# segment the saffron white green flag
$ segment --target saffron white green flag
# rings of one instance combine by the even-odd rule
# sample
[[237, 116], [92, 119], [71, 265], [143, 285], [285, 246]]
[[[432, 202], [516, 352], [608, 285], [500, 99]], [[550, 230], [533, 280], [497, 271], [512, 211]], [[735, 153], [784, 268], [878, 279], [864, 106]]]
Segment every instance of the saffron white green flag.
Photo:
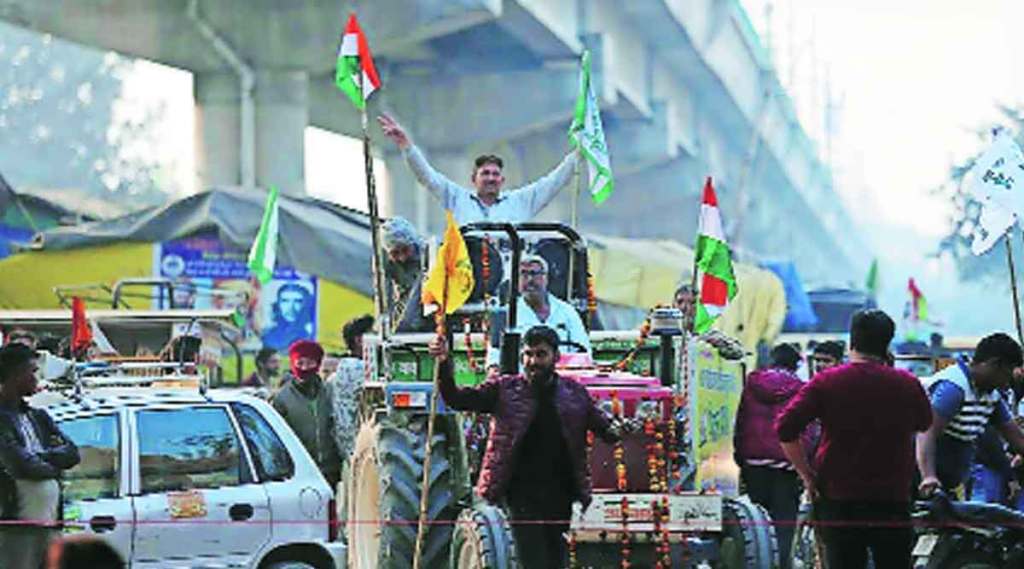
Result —
[[611, 169], [610, 160], [597, 101], [591, 81], [589, 51], [584, 51], [582, 58], [582, 64], [580, 78], [580, 89], [576, 103], [573, 121], [570, 127], [569, 136], [572, 148], [578, 148], [589, 164], [589, 190], [594, 203], [599, 204], [606, 200], [614, 188], [614, 181]]
[[716, 195], [713, 188], [712, 179], [707, 177], [702, 199], [697, 241], [695, 251], [695, 268], [699, 277], [699, 292], [694, 329], [696, 333], [701, 334], [709, 330], [715, 321], [724, 311], [737, 292], [737, 286], [731, 259], [731, 252], [726, 241]]
[[353, 12], [347, 23], [337, 58], [335, 81], [337, 88], [347, 95], [357, 109], [365, 109], [365, 102], [375, 90], [381, 88], [381, 81], [373, 61], [368, 42]]
[[272, 186], [269, 191], [261, 224], [256, 237], [251, 247], [248, 258], [248, 266], [260, 283], [265, 284], [272, 279], [275, 265], [279, 223], [278, 198], [278, 189]]

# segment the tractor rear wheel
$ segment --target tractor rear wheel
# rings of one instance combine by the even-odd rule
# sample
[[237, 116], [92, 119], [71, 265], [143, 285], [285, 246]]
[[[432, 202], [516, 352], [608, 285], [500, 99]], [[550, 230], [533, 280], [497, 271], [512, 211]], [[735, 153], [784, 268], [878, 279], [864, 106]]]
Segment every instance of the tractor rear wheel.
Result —
[[723, 527], [719, 544], [720, 552], [719, 569], [772, 569], [778, 566], [779, 562], [777, 543], [770, 516], [764, 508], [754, 503], [745, 495], [738, 498], [727, 498], [723, 500]]
[[487, 504], [478, 504], [461, 512], [452, 536], [451, 569], [512, 569], [518, 567], [515, 543], [506, 516], [500, 508]]
[[[427, 418], [410, 418], [406, 424], [399, 424], [386, 417], [379, 420], [365, 423], [357, 436], [348, 486], [349, 566], [358, 569], [407, 569], [412, 567], [417, 533], [427, 430]], [[448, 441], [443, 429], [436, 429], [431, 444], [432, 449], [427, 520], [421, 556], [422, 568], [427, 569], [443, 568], [447, 565], [454, 513], [453, 475], [448, 455]]]

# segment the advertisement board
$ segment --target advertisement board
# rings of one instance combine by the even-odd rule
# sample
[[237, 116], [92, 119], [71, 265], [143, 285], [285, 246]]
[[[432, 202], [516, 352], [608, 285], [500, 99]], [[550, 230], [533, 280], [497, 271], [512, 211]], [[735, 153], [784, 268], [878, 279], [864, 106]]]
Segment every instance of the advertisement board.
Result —
[[[198, 236], [154, 244], [154, 275], [171, 279], [174, 284], [174, 307], [189, 309], [234, 309], [238, 311], [240, 324], [244, 331], [243, 348], [256, 349], [264, 345], [284, 352], [291, 343], [299, 339], [316, 339], [317, 329], [318, 284], [315, 277], [281, 265], [275, 268], [273, 279], [264, 285], [252, 278], [246, 263], [247, 252], [226, 249], [215, 236]], [[155, 308], [170, 308], [170, 299], [159, 297], [154, 300]]]

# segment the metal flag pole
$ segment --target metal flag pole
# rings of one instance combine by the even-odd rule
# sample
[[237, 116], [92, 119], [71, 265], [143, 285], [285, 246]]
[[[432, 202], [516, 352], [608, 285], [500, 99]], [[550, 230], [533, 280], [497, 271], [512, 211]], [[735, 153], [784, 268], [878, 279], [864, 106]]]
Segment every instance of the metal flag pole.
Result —
[[[374, 290], [374, 304], [376, 321], [380, 324], [381, 338], [386, 338], [390, 330], [390, 322], [384, 299], [386, 293], [380, 249], [380, 223], [369, 134], [368, 116], [365, 100], [361, 112], [361, 121], [363, 144], [364, 164], [371, 231], [372, 263], [371, 262]], [[365, 91], [365, 73], [360, 73], [360, 97]]]
[[1010, 232], [1007, 232], [1004, 237], [1005, 241], [1010, 279], [1016, 331], [1018, 340], [1021, 344], [1024, 344], [1024, 328], [1022, 328], [1021, 314], [1018, 296], [1018, 290], [1016, 281], [1015, 268], [1013, 259]]

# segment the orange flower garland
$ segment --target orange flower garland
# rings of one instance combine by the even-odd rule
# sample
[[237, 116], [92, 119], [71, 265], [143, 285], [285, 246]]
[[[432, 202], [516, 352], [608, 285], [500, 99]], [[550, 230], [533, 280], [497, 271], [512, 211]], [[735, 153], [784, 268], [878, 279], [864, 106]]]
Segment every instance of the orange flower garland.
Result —
[[640, 329], [640, 335], [632, 349], [618, 362], [613, 367], [617, 370], [622, 371], [628, 369], [632, 364], [640, 350], [644, 346], [651, 331], [651, 324], [649, 319], [645, 319]]
[[668, 499], [667, 495], [663, 495], [661, 499], [661, 506], [660, 511], [662, 523], [660, 528], [661, 536], [661, 542], [659, 547], [659, 551], [661, 555], [661, 562], [663, 567], [667, 568], [671, 567], [671, 548], [669, 538], [668, 524], [670, 519], [670, 513]]
[[655, 424], [652, 418], [649, 417], [644, 420], [644, 433], [648, 438], [648, 442], [645, 446], [647, 451], [647, 463], [649, 479], [649, 488], [651, 492], [658, 492], [660, 487], [660, 480], [658, 474], [658, 461], [656, 445], [654, 441], [656, 429]]
[[471, 323], [468, 317], [463, 319], [464, 335], [464, 341], [467, 355], [467, 359], [470, 370], [474, 373], [477, 373], [480, 369], [473, 352], [471, 336]]
[[[662, 533], [662, 524], [663, 518], [660, 511], [660, 505], [658, 499], [656, 498], [652, 500], [650, 505], [653, 525], [653, 534], [660, 537]], [[661, 545], [657, 545], [655, 551], [656, 552], [655, 559], [655, 569], [669, 569], [670, 565], [664, 565], [661, 556]]]
[[[627, 476], [626, 467], [624, 459], [624, 448], [621, 439], [615, 443], [613, 450], [613, 456], [615, 463], [617, 486], [618, 491], [623, 492], [627, 491]], [[615, 390], [611, 392], [612, 415], [617, 419], [622, 420], [622, 405]]]

